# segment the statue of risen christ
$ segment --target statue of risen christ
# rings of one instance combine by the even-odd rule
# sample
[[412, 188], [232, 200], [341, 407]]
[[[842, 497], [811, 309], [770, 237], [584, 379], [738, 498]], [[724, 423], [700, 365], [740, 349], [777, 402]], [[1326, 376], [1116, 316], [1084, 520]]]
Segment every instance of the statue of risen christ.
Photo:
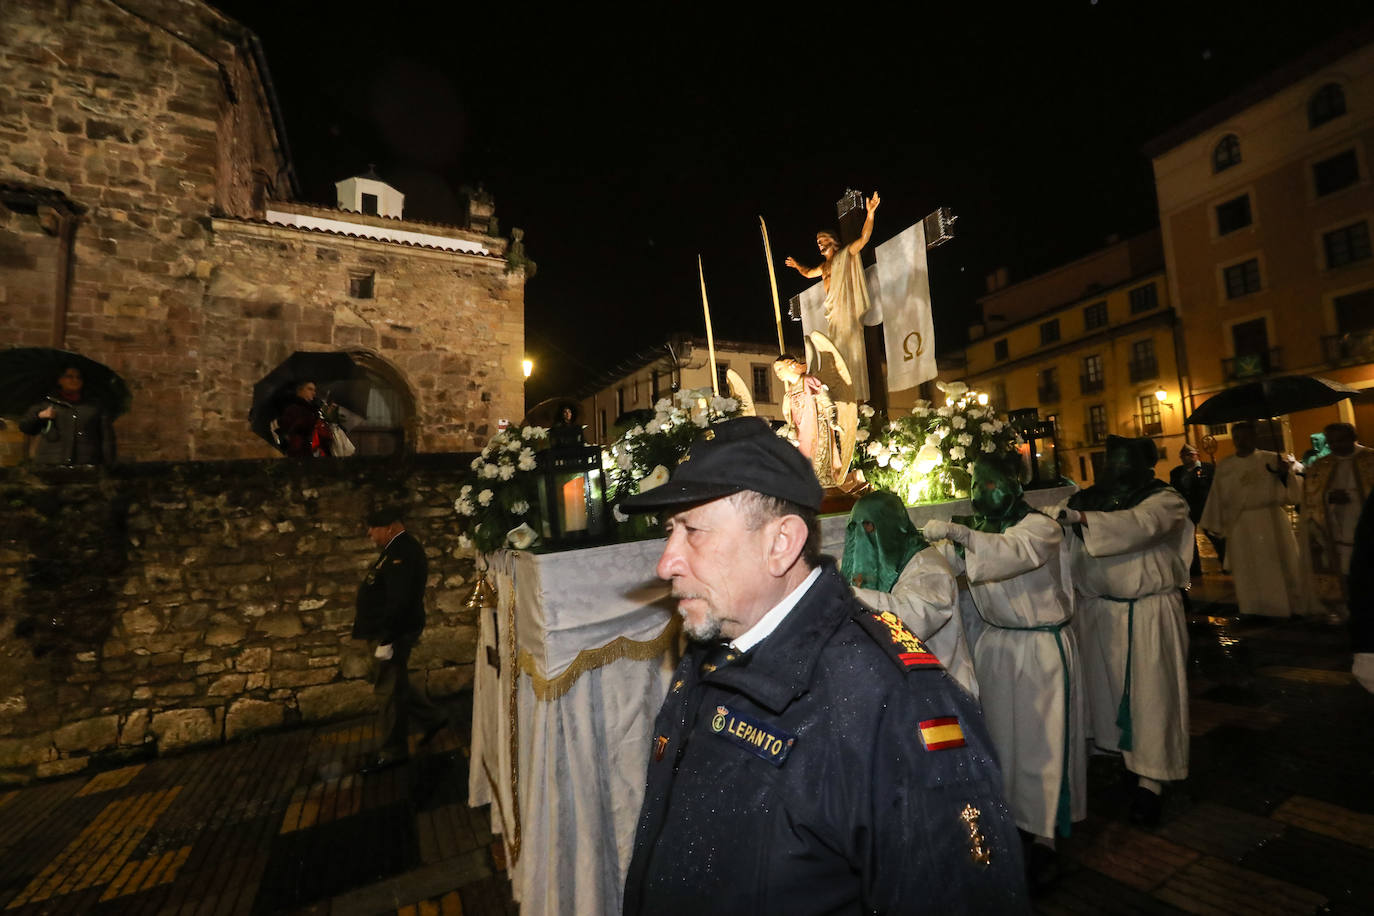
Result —
[[853, 375], [856, 400], [865, 402], [868, 397], [868, 381], [861, 319], [871, 306], [860, 257], [860, 253], [871, 237], [875, 212], [881, 201], [876, 190], [866, 201], [867, 215], [859, 238], [843, 247], [833, 233], [821, 230], [816, 236], [817, 246], [824, 259], [819, 266], [807, 268], [789, 256], [785, 261], [786, 265], [795, 269], [806, 278], [822, 278], [826, 293], [824, 313], [828, 328], [828, 336], [846, 360]]

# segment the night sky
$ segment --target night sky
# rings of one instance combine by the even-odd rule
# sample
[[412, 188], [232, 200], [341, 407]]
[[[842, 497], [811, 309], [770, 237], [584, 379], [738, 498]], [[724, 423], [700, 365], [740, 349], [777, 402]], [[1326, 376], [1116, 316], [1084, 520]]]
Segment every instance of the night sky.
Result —
[[[768, 341], [775, 335], [757, 216], [767, 218], [783, 303], [810, 283], [781, 263], [788, 254], [815, 263], [814, 231], [836, 224], [834, 203], [848, 187], [882, 194], [873, 243], [883, 242], [940, 205], [958, 214], [957, 239], [930, 254], [939, 349], [959, 346], [988, 271], [1004, 265], [1016, 281], [1157, 223], [1151, 168], [1140, 147], [1159, 133], [1369, 15], [1367, 4], [1351, 0], [1293, 3], [1080, 0], [1010, 4], [920, 3], [912, 13], [879, 12], [886, 4], [838, 4], [829, 20], [738, 4], [696, 9], [673, 5], [610, 16], [588, 4], [555, 14], [527, 3], [221, 2], [215, 5], [254, 30], [263, 40], [305, 201], [333, 205], [333, 182], [375, 166], [379, 175], [405, 193], [407, 218], [456, 222], [462, 186], [483, 184], [494, 196], [503, 234], [519, 226], [539, 271], [526, 288], [527, 351], [537, 362], [529, 402], [576, 388], [676, 330], [704, 334], [695, 267], [702, 254], [717, 338]], [[789, 347], [800, 342], [800, 324], [786, 322]]]

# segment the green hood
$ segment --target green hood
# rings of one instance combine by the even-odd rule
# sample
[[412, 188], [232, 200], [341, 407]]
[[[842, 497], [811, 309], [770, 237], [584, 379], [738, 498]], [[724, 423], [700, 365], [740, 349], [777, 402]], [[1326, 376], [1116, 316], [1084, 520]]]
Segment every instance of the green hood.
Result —
[[890, 492], [878, 491], [863, 496], [853, 507], [847, 527], [844, 555], [841, 570], [847, 582], [854, 585], [856, 576], [862, 576], [862, 587], [889, 593], [912, 556], [929, 545], [910, 520], [902, 500]]

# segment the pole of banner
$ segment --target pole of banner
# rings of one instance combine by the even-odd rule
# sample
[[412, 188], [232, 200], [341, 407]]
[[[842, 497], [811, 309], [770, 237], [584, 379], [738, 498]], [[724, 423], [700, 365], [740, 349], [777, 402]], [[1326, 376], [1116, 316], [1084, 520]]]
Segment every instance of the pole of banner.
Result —
[[765, 221], [760, 215], [760, 222], [766, 261], [767, 262], [777, 334], [780, 354], [785, 351], [779, 298], [774, 265], [771, 255], [771, 249]]
[[704, 278], [704, 270], [700, 254], [698, 258], [701, 289], [710, 364], [710, 375], [713, 393], [717, 398], [720, 394], [718, 373], [716, 363], [712, 325]]

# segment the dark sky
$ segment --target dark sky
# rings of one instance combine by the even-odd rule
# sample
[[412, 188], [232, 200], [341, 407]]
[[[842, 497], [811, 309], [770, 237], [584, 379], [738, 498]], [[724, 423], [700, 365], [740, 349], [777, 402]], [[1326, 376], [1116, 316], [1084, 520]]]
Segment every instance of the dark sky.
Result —
[[[760, 12], [743, 3], [699, 8], [639, 6], [610, 16], [607, 6], [578, 4], [561, 14], [510, 0], [446, 4], [223, 0], [214, 4], [258, 32], [283, 110], [304, 200], [333, 204], [333, 182], [376, 166], [379, 174], [406, 194], [407, 217], [454, 222], [462, 186], [483, 183], [494, 195], [503, 233], [520, 226], [539, 273], [526, 286], [527, 350], [539, 367], [528, 388], [531, 402], [577, 386], [677, 329], [704, 334], [695, 259], [702, 254], [717, 337], [766, 341], [773, 338], [771, 304], [757, 218], [768, 221], [783, 303], [810, 283], [780, 264], [788, 254], [813, 263], [815, 230], [835, 224], [834, 203], [848, 186], [882, 194], [874, 242], [882, 242], [942, 204], [959, 215], [958, 238], [931, 254], [933, 298], [941, 350], [959, 343], [988, 270], [1007, 265], [1014, 280], [1042, 271], [1157, 223], [1152, 174], [1140, 147], [1153, 136], [1369, 15], [1359, 0], [1310, 2], [1065, 0], [1053, 2], [913, 4], [914, 12], [881, 12], [888, 4], [836, 4], [828, 20], [806, 16], [799, 5]], [[800, 324], [786, 323], [789, 346], [800, 342]]]

